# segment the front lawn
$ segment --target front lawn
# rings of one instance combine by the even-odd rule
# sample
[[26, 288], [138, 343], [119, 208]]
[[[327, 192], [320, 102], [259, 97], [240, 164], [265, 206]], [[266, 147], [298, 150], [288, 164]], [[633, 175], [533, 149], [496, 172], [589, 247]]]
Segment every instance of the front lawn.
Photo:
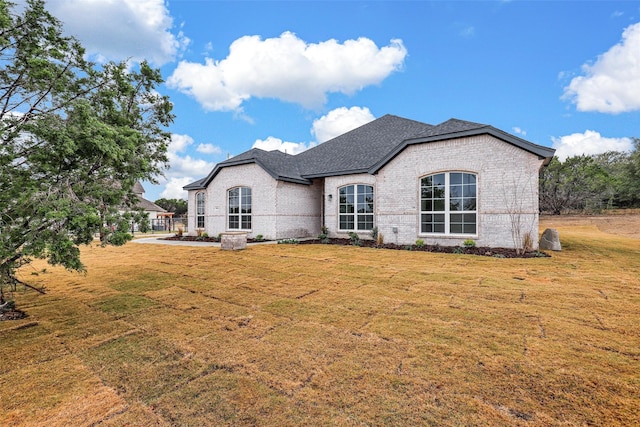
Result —
[[29, 315], [26, 319], [0, 322], [0, 425], [92, 426], [209, 425], [507, 425], [640, 425], [640, 240], [601, 232], [590, 220], [555, 224], [553, 218], [547, 221], [559, 230], [564, 250], [547, 258], [513, 259], [328, 245], [259, 245], [237, 252], [208, 248], [129, 244], [122, 248], [85, 248], [82, 255], [89, 274], [81, 275], [49, 267], [47, 274], [34, 276], [35, 269], [23, 269], [21, 279], [47, 288], [47, 296], [20, 290], [15, 294], [17, 305]]

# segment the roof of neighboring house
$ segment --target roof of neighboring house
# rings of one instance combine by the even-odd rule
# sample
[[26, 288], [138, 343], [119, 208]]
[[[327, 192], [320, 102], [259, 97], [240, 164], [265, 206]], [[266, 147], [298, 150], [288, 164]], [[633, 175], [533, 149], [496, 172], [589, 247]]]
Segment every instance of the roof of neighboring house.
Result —
[[134, 193], [140, 195], [144, 194], [145, 191], [143, 187], [139, 181], [136, 181], [135, 185], [134, 183], [133, 191]]
[[141, 208], [146, 211], [165, 212], [167, 211], [165, 209], [146, 199], [139, 195], [137, 195], [138, 199], [138, 201], [136, 205], [136, 207]]
[[277, 151], [266, 151], [255, 148], [218, 164], [208, 176], [185, 186], [184, 190], [204, 189], [219, 172], [222, 168], [244, 164], [254, 163], [259, 165], [275, 179], [304, 184], [310, 184], [313, 178], [359, 173], [376, 173], [409, 145], [420, 144], [482, 134], [488, 134], [534, 154], [545, 160], [545, 164], [553, 158], [554, 149], [538, 145], [512, 135], [488, 125], [455, 119], [451, 119], [435, 126], [391, 115], [386, 115], [382, 117], [296, 155], [290, 155]]

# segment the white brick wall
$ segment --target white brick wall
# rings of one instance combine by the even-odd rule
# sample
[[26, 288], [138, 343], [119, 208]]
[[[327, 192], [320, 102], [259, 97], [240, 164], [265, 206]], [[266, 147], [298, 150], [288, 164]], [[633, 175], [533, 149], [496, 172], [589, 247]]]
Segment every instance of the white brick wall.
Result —
[[[284, 182], [275, 180], [257, 164], [247, 164], [222, 169], [206, 189], [205, 210], [205, 232], [214, 237], [222, 232], [229, 231], [227, 227], [227, 218], [228, 206], [227, 191], [231, 188], [242, 186], [252, 188], [252, 228], [248, 235], [249, 239], [261, 233], [265, 239], [273, 240], [290, 237], [305, 237], [318, 235], [320, 227], [320, 186], [316, 184], [311, 186]], [[191, 190], [189, 194], [188, 206], [189, 212], [188, 226], [190, 235], [196, 235], [195, 218], [195, 195], [197, 191]]]
[[[324, 221], [331, 237], [348, 237], [338, 230], [339, 187], [351, 184], [374, 185], [375, 209], [375, 224], [388, 243], [413, 244], [418, 239], [422, 239], [428, 244], [461, 245], [467, 237], [426, 235], [420, 233], [420, 178], [434, 173], [457, 171], [477, 174], [477, 188], [478, 206], [477, 235], [473, 236], [478, 246], [515, 247], [512, 236], [512, 219], [519, 219], [522, 232], [530, 232], [533, 238], [534, 249], [537, 248], [538, 220], [538, 172], [542, 162], [537, 156], [488, 135], [410, 146], [381, 169], [377, 175], [357, 174], [317, 179], [311, 186], [276, 181], [258, 165], [251, 164], [222, 169], [206, 190], [206, 232], [211, 236], [227, 230], [227, 190], [241, 185], [252, 188], [253, 225], [249, 237], [261, 234], [268, 239], [316, 236], [323, 221], [322, 208], [324, 204]], [[189, 231], [195, 235], [195, 191], [189, 191]], [[360, 233], [362, 238], [369, 238], [369, 232]]]
[[[420, 177], [440, 172], [461, 171], [477, 174], [478, 220], [477, 235], [473, 237], [478, 246], [514, 247], [511, 230], [510, 211], [519, 216], [523, 227], [532, 234], [534, 245], [537, 245], [538, 223], [538, 172], [542, 162], [537, 156], [488, 135], [410, 146], [377, 173], [376, 198], [377, 226], [387, 242], [402, 244], [411, 244], [422, 238], [427, 244], [460, 245], [467, 238], [421, 234], [419, 221]], [[393, 227], [397, 227], [397, 234], [392, 232]]]

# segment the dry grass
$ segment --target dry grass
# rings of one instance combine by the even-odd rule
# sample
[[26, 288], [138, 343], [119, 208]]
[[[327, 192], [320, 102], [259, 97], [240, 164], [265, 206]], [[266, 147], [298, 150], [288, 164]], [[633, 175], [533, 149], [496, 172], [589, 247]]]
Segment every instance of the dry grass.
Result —
[[[240, 425], [640, 425], [640, 240], [603, 232], [596, 218], [571, 219], [546, 218], [541, 226], [559, 229], [564, 251], [542, 259], [507, 259], [316, 245], [255, 246], [240, 252], [224, 252], [217, 249], [128, 244], [123, 248], [86, 248], [82, 256], [90, 271], [85, 276], [54, 269], [45, 275], [22, 278], [48, 286], [48, 296], [18, 291], [17, 304], [31, 315], [28, 319], [0, 324], [0, 425], [93, 426]], [[639, 220], [624, 217], [616, 232], [638, 233]]]

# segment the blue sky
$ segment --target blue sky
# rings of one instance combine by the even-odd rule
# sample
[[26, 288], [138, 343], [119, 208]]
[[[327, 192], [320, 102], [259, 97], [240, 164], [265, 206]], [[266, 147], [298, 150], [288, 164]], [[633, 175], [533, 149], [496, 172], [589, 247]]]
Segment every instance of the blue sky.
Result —
[[281, 149], [293, 154], [381, 116], [392, 114], [436, 125], [452, 117], [492, 125], [538, 144], [556, 147], [558, 156], [632, 149], [631, 137], [640, 137], [640, 2], [632, 1], [300, 1], [296, 2], [181, 0], [47, 0], [48, 9], [64, 23], [66, 32], [79, 38], [94, 61], [129, 59], [132, 68], [144, 58], [160, 69], [166, 82], [158, 89], [173, 101], [176, 120], [169, 130], [173, 135], [169, 154], [171, 165], [158, 185], [144, 183], [147, 199], [185, 197], [181, 187], [207, 174], [216, 163], [256, 146], [266, 149]]

